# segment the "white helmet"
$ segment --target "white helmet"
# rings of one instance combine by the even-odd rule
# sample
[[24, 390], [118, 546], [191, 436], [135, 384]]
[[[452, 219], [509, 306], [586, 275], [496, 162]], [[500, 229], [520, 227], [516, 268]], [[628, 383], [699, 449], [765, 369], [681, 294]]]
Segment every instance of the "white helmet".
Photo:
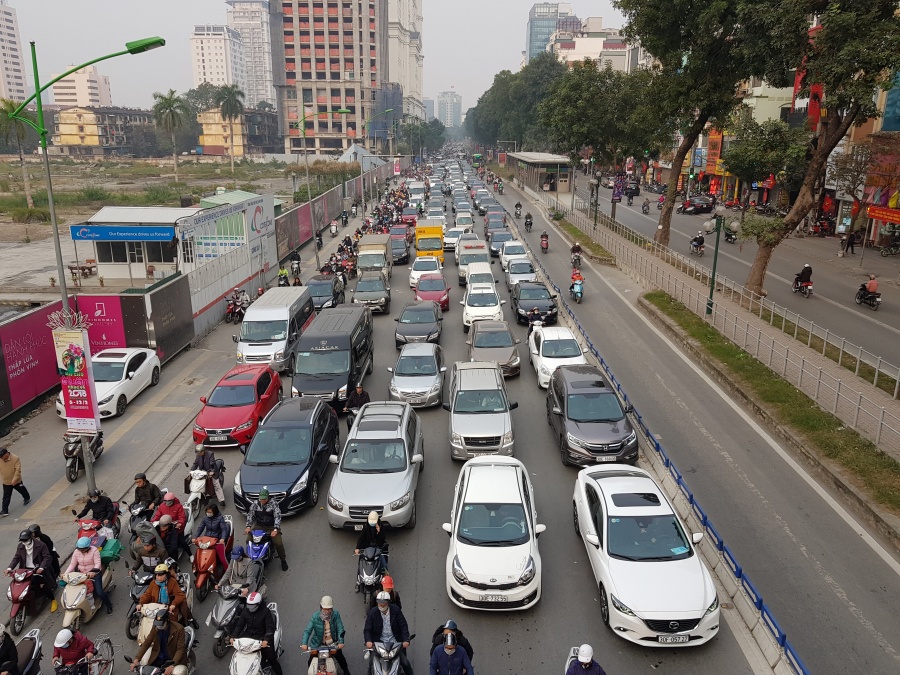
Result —
[[805, 264], [804, 267], [805, 268], [810, 268], [810, 265], [809, 264]]
[[376, 602], [384, 602], [389, 603], [391, 599], [390, 594], [385, 591], [380, 591], [376, 597]]
[[593, 657], [593, 650], [591, 646], [587, 644], [583, 644], [579, 647], [578, 654], [578, 661], [581, 663], [590, 663]]
[[73, 637], [73, 632], [68, 629], [63, 629], [58, 632], [54, 642], [54, 647], [61, 648], [69, 642]]

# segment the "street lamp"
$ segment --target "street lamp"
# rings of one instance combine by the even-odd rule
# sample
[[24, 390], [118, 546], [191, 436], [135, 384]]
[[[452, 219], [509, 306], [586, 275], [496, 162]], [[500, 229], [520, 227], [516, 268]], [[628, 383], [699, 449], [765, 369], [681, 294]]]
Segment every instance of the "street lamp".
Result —
[[[715, 209], [715, 220], [710, 220], [705, 223], [706, 233], [710, 234], [714, 231], [716, 235], [712, 270], [711, 274], [709, 295], [706, 307], [706, 316], [711, 315], [713, 310], [713, 299], [715, 288], [715, 283], [718, 254], [719, 250], [720, 236], [723, 228], [726, 227], [726, 217], [727, 209], [723, 204], [719, 204]], [[727, 226], [733, 231], [737, 232], [740, 226], [736, 221]]]
[[385, 110], [370, 117], [364, 124], [364, 132], [367, 141], [368, 139], [368, 128], [371, 121], [375, 118], [393, 112], [393, 108]]
[[594, 211], [593, 218], [593, 229], [595, 232], [597, 228], [597, 224], [599, 205], [599, 194], [600, 182], [599, 178], [595, 178], [590, 181], [593, 188], [593, 194], [594, 200], [593, 207]]

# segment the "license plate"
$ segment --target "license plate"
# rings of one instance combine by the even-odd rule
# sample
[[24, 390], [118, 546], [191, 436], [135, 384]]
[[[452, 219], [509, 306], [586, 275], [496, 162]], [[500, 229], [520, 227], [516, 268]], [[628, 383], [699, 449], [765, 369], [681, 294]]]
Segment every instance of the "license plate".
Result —
[[474, 457], [490, 456], [496, 454], [492, 452], [475, 452], [470, 454]]
[[357, 524], [353, 526], [354, 531], [362, 531], [363, 527], [363, 525], [361, 524]]
[[424, 403], [424, 399], [420, 398], [416, 398], [414, 399], [410, 399], [409, 402], [412, 405], [419, 405]]
[[507, 596], [503, 595], [492, 595], [480, 595], [479, 597], [480, 601], [485, 602], [507, 602]]
[[209, 440], [215, 442], [223, 442], [228, 440], [228, 436], [224, 435], [217, 435], [215, 436], [211, 436], [210, 435]]
[[689, 643], [689, 635], [667, 635], [665, 636], [661, 635], [657, 638], [659, 643], [666, 644]]
[[616, 457], [614, 456], [602, 456], [595, 458], [600, 462], [614, 462], [616, 461]]

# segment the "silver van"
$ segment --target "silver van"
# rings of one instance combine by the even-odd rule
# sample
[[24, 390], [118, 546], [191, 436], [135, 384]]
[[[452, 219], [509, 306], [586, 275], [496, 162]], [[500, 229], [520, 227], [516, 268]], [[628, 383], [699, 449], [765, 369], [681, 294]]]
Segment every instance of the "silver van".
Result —
[[498, 283], [492, 272], [491, 264], [483, 262], [474, 262], [467, 265], [466, 276], [467, 286], [476, 283], [486, 283], [492, 285]]
[[452, 459], [465, 460], [474, 457], [494, 454], [512, 456], [514, 448], [514, 436], [510, 411], [518, 407], [517, 402], [508, 401], [502, 372], [499, 366], [492, 362], [456, 362], [451, 370], [448, 394], [449, 402], [443, 404], [444, 409], [450, 411], [449, 425]]
[[236, 361], [240, 364], [269, 363], [275, 371], [293, 373], [295, 347], [302, 333], [316, 316], [312, 297], [307, 287], [276, 287], [270, 289], [250, 305], [242, 322], [240, 335], [232, 335], [233, 340], [237, 345]]

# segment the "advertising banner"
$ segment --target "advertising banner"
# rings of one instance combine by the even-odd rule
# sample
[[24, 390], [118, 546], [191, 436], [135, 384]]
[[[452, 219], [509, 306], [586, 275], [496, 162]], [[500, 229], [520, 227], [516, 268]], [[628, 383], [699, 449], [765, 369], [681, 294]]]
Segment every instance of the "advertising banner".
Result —
[[299, 236], [300, 244], [305, 243], [313, 238], [313, 230], [310, 206], [309, 204], [305, 204], [296, 210], [299, 229]]
[[705, 168], [706, 173], [715, 175], [718, 171], [718, 164], [721, 154], [723, 136], [723, 132], [715, 129], [711, 129], [708, 138], [708, 149]]
[[79, 295], [76, 299], [78, 310], [88, 318], [90, 325], [87, 331], [91, 353], [96, 353], [104, 349], [132, 346], [127, 343], [120, 299], [117, 295], [100, 296], [90, 295]]
[[90, 357], [90, 349], [87, 331], [79, 329], [59, 329], [52, 332], [57, 367], [62, 386], [62, 395], [69, 432], [95, 434], [101, 429]]
[[175, 227], [157, 226], [96, 225], [70, 225], [71, 239], [78, 241], [171, 241], [175, 234]]
[[393, 163], [393, 175], [400, 175], [401, 171], [401, 160], [398, 156], [398, 158], [394, 158]]

